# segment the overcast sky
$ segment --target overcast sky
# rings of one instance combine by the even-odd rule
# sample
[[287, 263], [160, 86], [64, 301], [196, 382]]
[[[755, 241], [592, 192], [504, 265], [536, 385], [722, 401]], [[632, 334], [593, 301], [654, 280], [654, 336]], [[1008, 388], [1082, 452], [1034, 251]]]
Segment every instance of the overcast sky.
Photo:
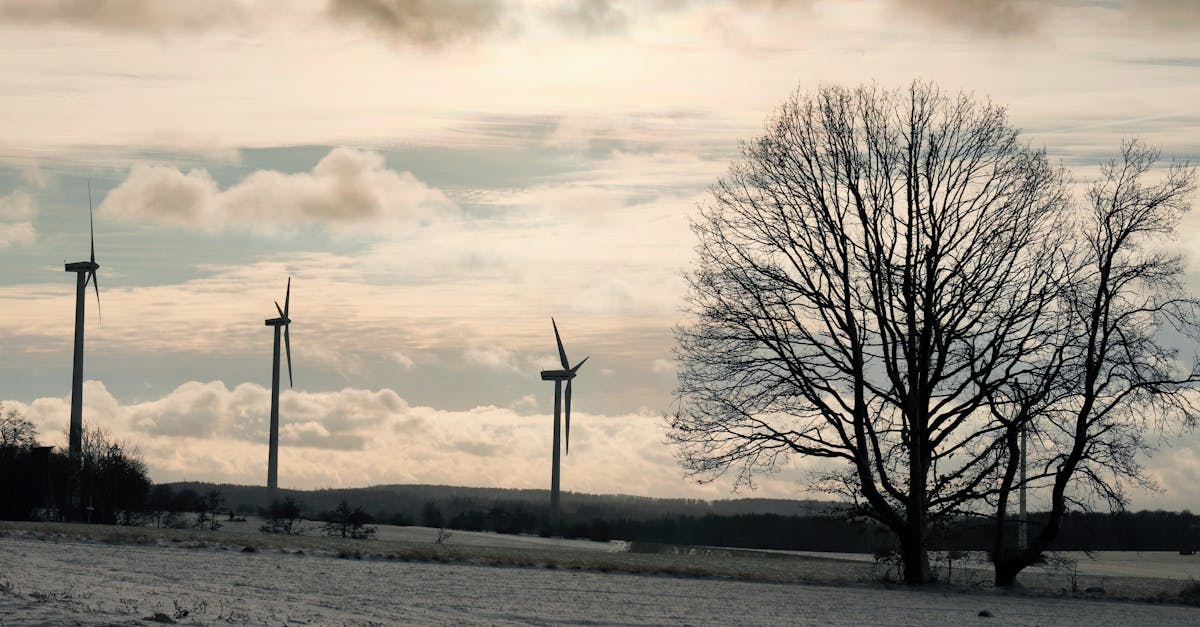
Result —
[[[557, 366], [550, 317], [556, 317], [572, 362], [591, 354], [576, 383], [571, 452], [564, 465], [564, 490], [714, 498], [729, 496], [729, 480], [701, 486], [684, 478], [664, 441], [661, 413], [671, 407], [674, 378], [671, 346], [693, 244], [687, 218], [770, 113], [791, 93], [829, 84], [901, 86], [918, 77], [1003, 104], [1024, 136], [1084, 179], [1128, 137], [1140, 137], [1178, 158], [1200, 158], [1200, 2], [1164, 0], [937, 0], [819, 1], [212, 0], [208, 2], [0, 0], [0, 398], [36, 422], [44, 441], [62, 444], [69, 411], [74, 282], [61, 263], [87, 259], [87, 181], [94, 189], [103, 322], [89, 299], [84, 419], [138, 446], [154, 479], [265, 484], [272, 330], [264, 326], [291, 275], [295, 388], [282, 394], [280, 486], [307, 488], [414, 482], [522, 488], [549, 486], [552, 389], [536, 372]], [[1200, 436], [1188, 434], [1147, 462], [1165, 491], [1134, 493], [1133, 507], [1200, 508]], [[756, 496], [799, 497], [807, 462], [801, 461], [760, 483]], [[1200, 219], [1192, 214], [1184, 224], [1184, 249], [1200, 251]], [[1190, 256], [1188, 282], [1200, 294], [1200, 265]]]

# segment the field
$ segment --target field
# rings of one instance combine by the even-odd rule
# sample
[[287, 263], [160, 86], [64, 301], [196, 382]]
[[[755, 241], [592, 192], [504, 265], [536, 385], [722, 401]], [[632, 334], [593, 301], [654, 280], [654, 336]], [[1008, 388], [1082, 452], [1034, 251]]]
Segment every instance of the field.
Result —
[[[921, 592], [877, 582], [886, 573], [860, 556], [784, 554], [719, 549], [659, 547], [652, 552], [629, 552], [624, 545], [455, 532], [438, 545], [436, 529], [382, 527], [377, 540], [355, 541], [310, 536], [278, 537], [251, 532], [251, 522], [211, 532], [0, 522], [0, 624], [145, 624], [144, 618], [188, 624], [447, 624], [451, 623], [752, 624], [1195, 624], [1200, 618], [1199, 608], [1169, 604], [1074, 597], [1026, 583], [1029, 594], [1006, 593], [965, 583]], [[1082, 562], [1068, 574], [1059, 571], [1036, 574], [1052, 586], [1076, 577], [1080, 585], [1102, 585], [1107, 597], [1122, 596], [1117, 590], [1155, 591], [1137, 598], [1173, 598], [1195, 582], [1187, 578], [1192, 562], [1145, 554]], [[980, 571], [955, 565], [955, 581], [968, 582]], [[1158, 574], [1153, 578], [1130, 576], [1138, 567]]]

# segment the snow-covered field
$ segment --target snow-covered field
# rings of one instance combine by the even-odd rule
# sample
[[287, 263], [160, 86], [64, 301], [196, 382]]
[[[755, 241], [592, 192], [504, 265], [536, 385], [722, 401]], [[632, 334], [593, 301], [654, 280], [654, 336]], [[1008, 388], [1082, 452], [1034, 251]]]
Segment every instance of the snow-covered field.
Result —
[[[1089, 625], [1188, 624], [1200, 623], [1200, 609], [1170, 605], [1008, 595], [981, 588], [979, 592], [918, 591], [859, 584], [835, 586], [598, 572], [559, 566], [516, 567], [375, 558], [343, 559], [321, 547], [304, 550], [260, 544], [254, 552], [245, 552], [236, 544], [160, 541], [143, 544], [114, 544], [8, 529], [0, 531], [0, 625], [57, 624], [139, 624], [156, 615], [181, 623], [321, 624], [576, 623], [625, 624], [1085, 624]], [[814, 558], [762, 558], [803, 568], [844, 565], [863, 569], [862, 563]], [[614, 554], [555, 546], [547, 540], [541, 554], [592, 555], [606, 559]], [[401, 546], [382, 538], [356, 546]], [[253, 536], [231, 533], [214, 535], [242, 540]], [[992, 618], [977, 617], [981, 609], [990, 611]], [[467, 539], [456, 532], [450, 541]]]

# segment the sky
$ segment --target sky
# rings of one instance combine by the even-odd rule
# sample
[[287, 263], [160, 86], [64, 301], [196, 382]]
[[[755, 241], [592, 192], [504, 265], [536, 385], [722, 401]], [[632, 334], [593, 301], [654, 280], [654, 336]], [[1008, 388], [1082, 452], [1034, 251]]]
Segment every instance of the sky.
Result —
[[[901, 87], [916, 78], [1004, 105], [1023, 137], [1084, 181], [1130, 137], [1142, 138], [1172, 158], [1200, 160], [1200, 2], [1163, 0], [744, 0], [261, 0], [169, 1], [0, 0], [0, 400], [34, 421], [44, 442], [63, 445], [69, 416], [74, 280], [60, 264], [88, 259], [88, 183], [94, 198], [101, 309], [89, 294], [83, 419], [138, 447], [153, 479], [265, 484], [272, 333], [265, 325], [290, 278], [294, 385], [281, 394], [280, 486], [305, 489], [403, 483], [539, 488], [549, 486], [553, 388], [537, 371], [558, 367], [550, 316], [556, 318], [572, 363], [591, 355], [575, 383], [570, 454], [563, 465], [563, 490], [707, 498], [731, 497], [732, 478], [701, 484], [683, 475], [663, 432], [675, 385], [672, 328], [683, 321], [684, 273], [696, 242], [687, 224], [713, 184], [786, 97], [828, 85]], [[1182, 433], [1144, 461], [1162, 490], [1132, 492], [1133, 508], [1200, 509], [1200, 433]], [[741, 496], [820, 498], [803, 487], [812, 462], [797, 458]], [[1189, 214], [1181, 228], [1181, 249], [1200, 251], [1200, 218]], [[1189, 253], [1186, 282], [1200, 295], [1200, 262]]]

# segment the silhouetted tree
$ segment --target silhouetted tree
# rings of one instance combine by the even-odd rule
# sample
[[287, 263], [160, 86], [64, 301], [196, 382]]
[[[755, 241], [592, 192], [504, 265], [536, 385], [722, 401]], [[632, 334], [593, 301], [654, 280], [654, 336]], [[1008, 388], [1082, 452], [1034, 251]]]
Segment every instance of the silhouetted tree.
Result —
[[376, 529], [367, 525], [373, 521], [372, 517], [360, 507], [351, 508], [347, 501], [342, 501], [335, 510], [325, 513], [322, 517], [327, 521], [323, 528], [326, 535], [355, 539], [367, 539], [375, 535]]
[[34, 448], [37, 444], [36, 438], [37, 434], [36, 427], [29, 421], [15, 408], [5, 409], [2, 402], [0, 404], [0, 451], [11, 451]]
[[825, 461], [815, 486], [853, 498], [862, 511], [891, 530], [900, 542], [906, 583], [932, 581], [926, 547], [930, 525], [975, 506], [995, 475], [997, 438], [986, 408], [991, 392], [1022, 372], [1046, 329], [1047, 310], [1064, 269], [1058, 261], [1064, 211], [1064, 174], [1050, 166], [1044, 153], [1022, 144], [1001, 107], [944, 94], [931, 85], [916, 83], [903, 90], [824, 88], [812, 95], [796, 94], [768, 123], [766, 135], [742, 145], [741, 157], [716, 184], [692, 227], [699, 241], [687, 301], [693, 321], [678, 328], [679, 408], [667, 421], [687, 472], [704, 481], [734, 470], [737, 485], [751, 486], [756, 475], [775, 471], [793, 455]]
[[136, 448], [113, 439], [103, 428], [90, 427], [84, 424], [79, 477], [80, 502], [87, 512], [87, 521], [111, 524], [137, 524], [150, 489], [150, 481], [145, 467]]
[[284, 499], [273, 502], [265, 512], [264, 521], [259, 530], [264, 533], [291, 535], [299, 535], [301, 531], [299, 524], [301, 519], [302, 505], [294, 498], [289, 496]]
[[35, 475], [34, 450], [37, 446], [35, 426], [16, 409], [6, 409], [0, 403], [0, 517], [24, 519], [31, 515], [31, 510], [39, 500], [38, 494], [46, 480]]
[[196, 527], [202, 529], [207, 527], [210, 530], [217, 530], [221, 525], [217, 518], [220, 508], [224, 502], [224, 498], [220, 490], [215, 489], [211, 489], [198, 499], [196, 504], [198, 517], [197, 515]]
[[[1003, 401], [995, 404], [1005, 423], [1005, 468], [995, 506], [996, 519], [993, 552], [996, 586], [1010, 586], [1023, 568], [1039, 562], [1058, 534], [1069, 505], [1087, 509], [1090, 496], [1097, 496], [1111, 508], [1121, 510], [1127, 503], [1124, 485], [1151, 485], [1137, 458], [1151, 450], [1163, 429], [1195, 424], [1199, 412], [1194, 393], [1200, 382], [1200, 361], [1193, 354], [1190, 366], [1181, 364], [1171, 332], [1200, 339], [1200, 302], [1183, 291], [1183, 261], [1179, 254], [1162, 250], [1163, 244], [1170, 244], [1196, 186], [1196, 169], [1186, 164], [1169, 166], [1157, 182], [1147, 182], [1160, 158], [1159, 152], [1133, 140], [1123, 145], [1120, 158], [1106, 164], [1087, 194], [1088, 208], [1076, 226], [1080, 244], [1072, 257], [1073, 270], [1058, 301], [1059, 331], [1046, 353], [1045, 366], [997, 391]], [[1006, 514], [1012, 492], [1021, 486], [1015, 478], [1020, 460], [1018, 438], [1022, 426], [1032, 435], [1028, 461], [1035, 471], [1026, 483], [1046, 496], [1051, 509], [1032, 533], [1026, 549], [1014, 546]]]

